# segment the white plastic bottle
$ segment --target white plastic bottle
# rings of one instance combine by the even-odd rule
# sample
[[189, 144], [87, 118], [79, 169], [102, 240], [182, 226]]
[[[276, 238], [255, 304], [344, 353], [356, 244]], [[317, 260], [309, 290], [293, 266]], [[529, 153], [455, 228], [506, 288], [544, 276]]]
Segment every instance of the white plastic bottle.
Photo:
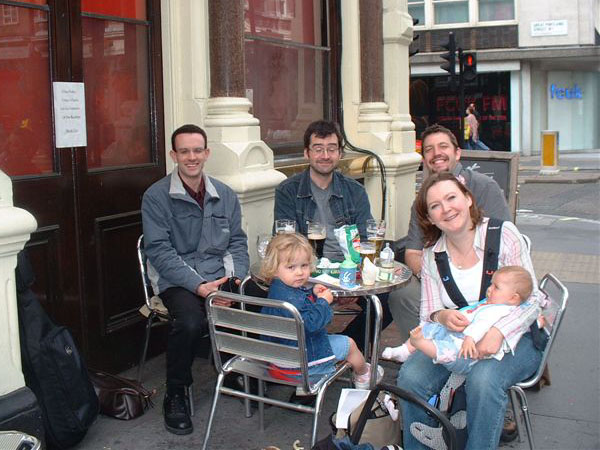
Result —
[[394, 254], [393, 250], [389, 247], [389, 243], [386, 243], [386, 247], [380, 252], [380, 263], [379, 280], [385, 282], [389, 282], [393, 281], [394, 273]]

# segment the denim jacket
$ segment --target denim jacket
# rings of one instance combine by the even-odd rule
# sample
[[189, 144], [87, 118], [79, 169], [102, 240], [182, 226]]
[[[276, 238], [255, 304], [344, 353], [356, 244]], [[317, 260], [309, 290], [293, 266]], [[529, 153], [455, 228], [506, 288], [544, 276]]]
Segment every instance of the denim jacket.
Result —
[[[336, 222], [336, 228], [346, 225], [356, 224], [362, 238], [367, 239], [366, 228], [367, 220], [372, 218], [369, 200], [364, 187], [356, 181], [343, 175], [338, 171], [334, 171], [333, 174], [331, 195], [329, 201], [329, 205]], [[306, 170], [287, 179], [278, 186], [275, 193], [275, 203], [274, 212], [275, 220], [282, 219], [291, 219], [296, 221], [298, 232], [307, 236], [308, 229], [307, 221], [314, 219], [317, 207], [312, 195], [309, 169]]]
[[[325, 299], [317, 298], [313, 301], [314, 297], [311, 289], [302, 287], [296, 288], [288, 286], [277, 278], [272, 280], [269, 291], [268, 298], [289, 302], [296, 307], [302, 317], [304, 325], [308, 362], [310, 366], [333, 359], [334, 355], [328, 339], [326, 327], [331, 321], [333, 317], [333, 311]], [[286, 317], [293, 317], [287, 310], [277, 308], [263, 307], [262, 313]], [[264, 336], [263, 339], [285, 345], [297, 347], [297, 341]]]

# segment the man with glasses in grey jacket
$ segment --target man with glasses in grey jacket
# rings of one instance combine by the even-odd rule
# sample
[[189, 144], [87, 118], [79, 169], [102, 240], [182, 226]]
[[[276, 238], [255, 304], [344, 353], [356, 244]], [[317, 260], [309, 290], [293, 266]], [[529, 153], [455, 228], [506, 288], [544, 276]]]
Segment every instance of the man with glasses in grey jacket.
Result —
[[185, 387], [192, 384], [191, 367], [200, 339], [207, 331], [205, 300], [209, 294], [225, 286], [234, 286], [248, 273], [249, 261], [246, 235], [241, 226], [241, 211], [237, 195], [230, 187], [203, 173], [204, 165], [210, 155], [205, 131], [198, 126], [187, 124], [172, 133], [170, 156], [177, 165], [171, 174], [156, 182], [145, 192], [142, 202], [142, 214], [144, 238], [144, 249], [148, 259], [148, 272], [155, 294], [160, 296], [172, 318], [167, 347], [167, 388], [163, 408], [166, 430], [176, 434], [190, 434], [193, 430], [185, 398]]

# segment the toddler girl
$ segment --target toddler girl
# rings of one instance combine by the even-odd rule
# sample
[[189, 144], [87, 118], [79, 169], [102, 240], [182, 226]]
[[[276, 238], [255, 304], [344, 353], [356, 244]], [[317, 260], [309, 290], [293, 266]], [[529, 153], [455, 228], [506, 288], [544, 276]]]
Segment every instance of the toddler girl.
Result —
[[[370, 376], [370, 364], [365, 362], [364, 357], [352, 339], [343, 335], [328, 335], [326, 328], [333, 318], [332, 304], [333, 298], [331, 290], [317, 283], [312, 289], [305, 287], [313, 267], [315, 258], [312, 247], [304, 236], [297, 234], [279, 234], [272, 239], [267, 248], [261, 269], [261, 276], [270, 283], [269, 298], [286, 301], [294, 305], [302, 316], [306, 338], [306, 346], [310, 378], [319, 379], [321, 376], [335, 372], [335, 362], [347, 360], [354, 371], [354, 384], [357, 389], [368, 389]], [[274, 368], [271, 373], [279, 378], [297, 378], [300, 372], [296, 369]], [[265, 307], [262, 312], [275, 315], [289, 316], [286, 310]], [[298, 346], [296, 341], [278, 339], [265, 336], [265, 339], [285, 345]], [[383, 375], [383, 369], [379, 366], [377, 382]]]

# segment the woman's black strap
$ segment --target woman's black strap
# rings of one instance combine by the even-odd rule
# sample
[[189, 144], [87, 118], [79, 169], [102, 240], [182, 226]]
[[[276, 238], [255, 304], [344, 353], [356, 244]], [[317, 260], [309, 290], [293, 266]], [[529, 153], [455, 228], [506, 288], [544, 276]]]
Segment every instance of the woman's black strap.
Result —
[[434, 254], [438, 272], [447, 293], [452, 302], [456, 304], [458, 308], [469, 306], [456, 284], [451, 272], [448, 259], [448, 256], [446, 252], [435, 252]]
[[490, 285], [493, 274], [497, 271], [498, 267], [499, 251], [501, 239], [501, 232], [504, 221], [490, 217], [488, 224], [485, 246], [485, 251], [483, 265], [483, 272], [482, 276], [479, 300], [481, 300], [486, 297], [487, 290]]
[[[491, 283], [491, 279], [498, 267], [499, 251], [503, 221], [491, 217], [488, 222], [486, 237], [481, 285], [480, 291], [479, 300], [485, 298], [487, 289]], [[460, 308], [469, 305], [460, 291], [453, 278], [449, 264], [447, 252], [435, 252], [434, 255], [439, 275], [450, 299]]]

